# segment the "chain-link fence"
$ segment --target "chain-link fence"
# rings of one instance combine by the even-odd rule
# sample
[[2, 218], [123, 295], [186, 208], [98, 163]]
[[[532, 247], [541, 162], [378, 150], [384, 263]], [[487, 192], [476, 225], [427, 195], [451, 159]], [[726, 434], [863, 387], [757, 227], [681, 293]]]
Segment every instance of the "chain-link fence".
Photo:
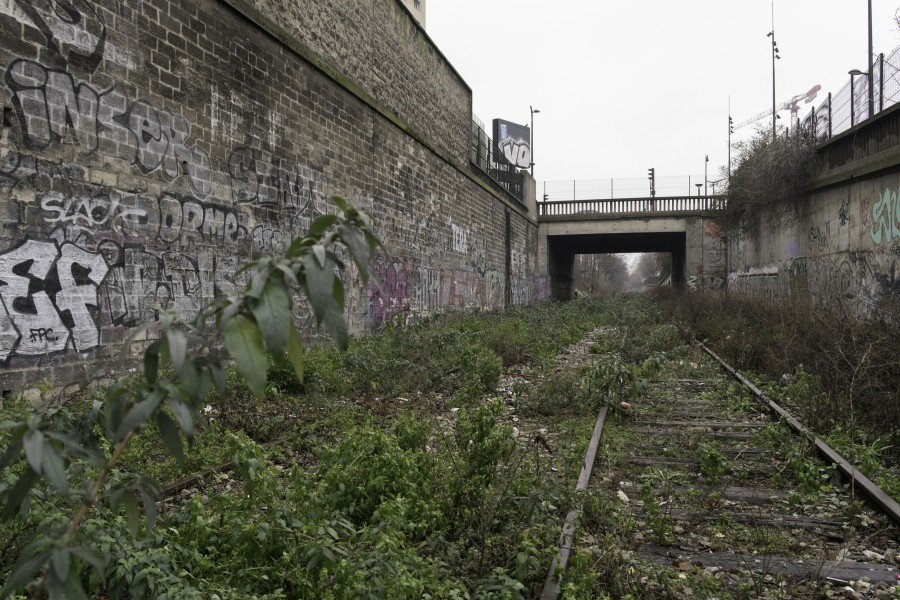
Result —
[[[628, 177], [603, 179], [548, 181], [540, 182], [537, 189], [538, 201], [558, 201], [599, 200], [633, 198], [650, 198], [650, 181], [648, 177]], [[655, 197], [713, 195], [724, 190], [721, 180], [704, 180], [704, 175], [673, 176], [655, 176]]]
[[872, 111], [869, 105], [869, 78], [867, 73], [851, 76], [850, 80], [836, 94], [829, 93], [826, 99], [818, 107], [814, 107], [800, 122], [801, 127], [812, 129], [819, 140], [826, 140], [853, 127], [873, 115], [900, 102], [900, 46], [887, 56], [881, 53], [874, 62], [872, 72]]

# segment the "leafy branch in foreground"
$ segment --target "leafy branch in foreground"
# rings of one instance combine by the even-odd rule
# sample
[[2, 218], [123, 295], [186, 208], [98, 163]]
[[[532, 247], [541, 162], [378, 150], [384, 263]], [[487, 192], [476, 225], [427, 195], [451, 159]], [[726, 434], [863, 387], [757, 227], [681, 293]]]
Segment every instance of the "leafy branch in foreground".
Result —
[[116, 468], [124, 451], [144, 426], [154, 423], [167, 450], [180, 461], [186, 457], [182, 437], [192, 441], [195, 422], [212, 388], [225, 394], [225, 363], [230, 356], [255, 397], [262, 400], [266, 390], [268, 353], [277, 361], [290, 364], [299, 379], [303, 376], [304, 347], [292, 319], [292, 293], [297, 290], [307, 297], [319, 324], [323, 323], [343, 349], [349, 339], [344, 314], [344, 286], [336, 271], [347, 268], [334, 250], [342, 244], [353, 258], [365, 285], [372, 273], [368, 260], [378, 244], [372, 232], [370, 218], [336, 196], [332, 199], [339, 212], [316, 218], [305, 236], [294, 241], [282, 256], [264, 258], [241, 269], [250, 279], [242, 292], [210, 302], [190, 323], [169, 312], [161, 312], [158, 322], [135, 329], [123, 346], [123, 357], [128, 355], [138, 336], [151, 330], [159, 336], [143, 350], [143, 377], [136, 381], [120, 382], [107, 388], [103, 400], [96, 400], [90, 410], [78, 420], [62, 411], [29, 415], [24, 421], [0, 423], [8, 443], [0, 459], [0, 474], [12, 475], [16, 482], [3, 493], [2, 520], [8, 520], [18, 513], [27, 514], [30, 499], [43, 481], [71, 502], [73, 517], [67, 522], [61, 521], [23, 545], [0, 599], [24, 589], [40, 594], [45, 591], [50, 599], [86, 598], [81, 581], [84, 564], [102, 570], [104, 561], [90, 553], [79, 540], [79, 527], [93, 506], [116, 513], [124, 508], [133, 537], [140, 527], [140, 498], [150, 530], [154, 526], [159, 487], [145, 476], [116, 477]]

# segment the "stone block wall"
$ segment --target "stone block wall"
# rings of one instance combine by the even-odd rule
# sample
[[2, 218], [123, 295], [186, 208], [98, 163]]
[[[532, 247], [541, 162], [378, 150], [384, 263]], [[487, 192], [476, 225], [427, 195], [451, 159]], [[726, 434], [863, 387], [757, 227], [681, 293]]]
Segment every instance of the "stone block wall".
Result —
[[387, 108], [447, 151], [463, 164], [467, 164], [470, 143], [468, 129], [472, 121], [472, 91], [399, 0], [340, 0], [304, 2], [293, 0], [229, 0], [237, 5], [247, 2], [292, 35]]
[[[386, 252], [374, 261], [383, 287], [362, 287], [355, 271], [346, 273], [348, 316], [353, 333], [369, 332], [397, 314], [404, 318], [452, 309], [477, 309], [532, 302], [535, 295], [536, 228], [524, 207], [482, 186], [455, 158], [470, 129], [470, 120], [435, 113], [431, 129], [384, 112], [395, 98], [444, 94], [447, 74], [422, 72], [391, 82], [389, 94], [373, 85], [370, 98], [348, 79], [321, 66], [322, 59], [284, 29], [231, 0], [70, 0], [0, 0], [0, 323], [0, 391], [17, 391], [44, 377], [61, 387], [115, 374], [122, 342], [136, 325], [155, 321], [160, 306], [190, 318], [203, 304], [244, 284], [237, 271], [246, 260], [284, 250], [316, 217], [330, 210], [329, 196], [340, 195], [371, 212]], [[367, 38], [347, 34], [343, 47], [325, 44], [355, 64], [354, 40], [361, 44], [358, 55], [384, 66], [398, 54], [388, 41], [372, 47]], [[397, 19], [395, 31], [409, 31], [409, 14], [402, 8], [373, 0], [362, 3]], [[295, 310], [296, 321], [309, 341], [320, 335], [309, 309], [300, 301]], [[329, 15], [340, 3], [316, 0], [302, 4]], [[313, 29], [337, 27], [332, 21], [312, 20]], [[450, 97], [450, 114], [466, 103]]]

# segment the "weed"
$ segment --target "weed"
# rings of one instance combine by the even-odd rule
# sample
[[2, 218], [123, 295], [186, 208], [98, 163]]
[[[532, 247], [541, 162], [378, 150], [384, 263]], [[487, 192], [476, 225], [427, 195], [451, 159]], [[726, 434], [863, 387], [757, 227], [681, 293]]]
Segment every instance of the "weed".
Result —
[[810, 495], [818, 495], [824, 478], [823, 469], [817, 460], [808, 456], [807, 451], [793, 446], [787, 453], [787, 462], [795, 480], [800, 487], [803, 493]]
[[517, 404], [518, 411], [525, 416], [539, 416], [562, 415], [573, 412], [578, 413], [591, 406], [583, 401], [584, 396], [581, 392], [581, 386], [582, 374], [576, 371], [566, 370], [564, 371], [550, 373], [538, 381], [529, 393], [520, 399]]
[[622, 400], [634, 400], [644, 395], [646, 388], [646, 379], [658, 371], [661, 364], [661, 358], [657, 355], [646, 359], [640, 364], [627, 363], [618, 353], [609, 353], [601, 356], [599, 361], [593, 368], [586, 380], [586, 389], [588, 396], [615, 407]]
[[699, 450], [699, 455], [700, 471], [703, 476], [712, 482], [718, 482], [725, 474], [727, 461], [725, 457], [719, 450], [715, 444], [709, 443], [703, 443]]

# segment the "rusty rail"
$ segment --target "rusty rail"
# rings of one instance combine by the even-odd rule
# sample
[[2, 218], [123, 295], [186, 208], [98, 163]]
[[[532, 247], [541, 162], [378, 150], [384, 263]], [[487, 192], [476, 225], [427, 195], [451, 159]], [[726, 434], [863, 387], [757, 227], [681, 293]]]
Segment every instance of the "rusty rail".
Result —
[[814, 444], [820, 454], [825, 458], [836, 465], [841, 472], [853, 482], [854, 489], [858, 489], [897, 523], [900, 524], [900, 505], [857, 469], [795, 418], [787, 411], [771, 399], [738, 371], [729, 365], [702, 342], [698, 342], [704, 351], [723, 366], [726, 371], [750, 390], [757, 401], [773, 413], [784, 419], [791, 428]]
[[[575, 527], [575, 520], [581, 508], [577, 506], [569, 511], [565, 520], [559, 542], [559, 552], [552, 562], [542, 591], [541, 600], [556, 600], [560, 594], [560, 587], [561, 573], [566, 570], [574, 541]], [[599, 444], [608, 410], [605, 404], [599, 411], [593, 432], [576, 486], [576, 492], [581, 492], [585, 490], [589, 483]]]

